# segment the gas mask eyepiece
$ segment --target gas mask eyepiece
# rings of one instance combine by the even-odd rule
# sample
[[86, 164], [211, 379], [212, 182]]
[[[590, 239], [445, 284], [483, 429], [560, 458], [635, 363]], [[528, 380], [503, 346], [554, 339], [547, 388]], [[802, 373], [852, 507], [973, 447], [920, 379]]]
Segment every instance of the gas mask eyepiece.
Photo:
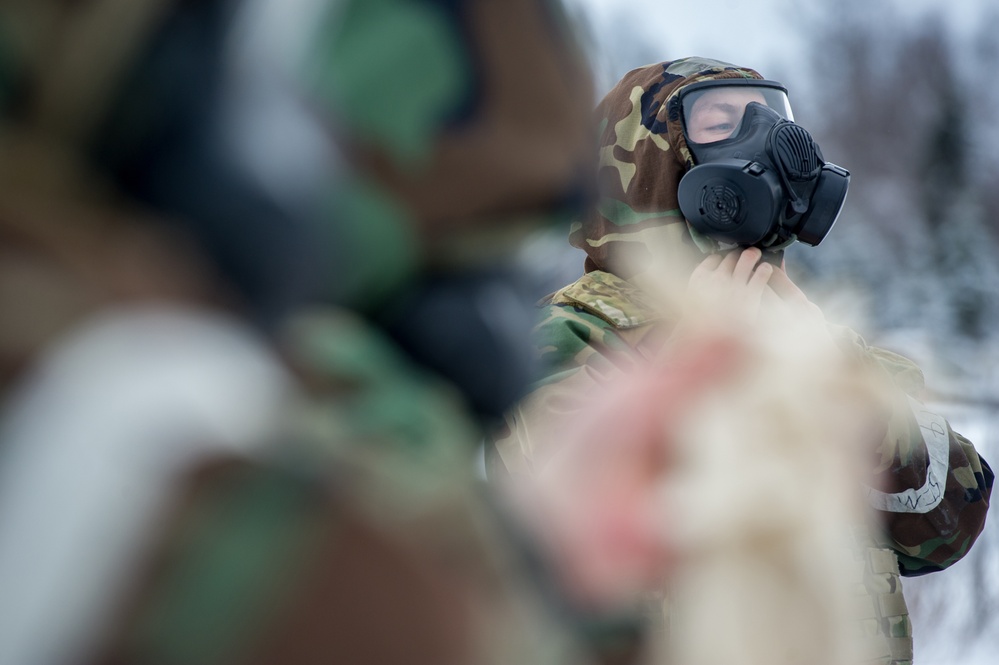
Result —
[[843, 207], [850, 178], [849, 171], [825, 161], [817, 144], [805, 129], [795, 124], [784, 86], [772, 81], [740, 79], [707, 81], [685, 87], [671, 103], [679, 105], [684, 134], [696, 165], [680, 180], [678, 194], [681, 211], [696, 230], [726, 243], [779, 250], [797, 240], [815, 246], [827, 235]]

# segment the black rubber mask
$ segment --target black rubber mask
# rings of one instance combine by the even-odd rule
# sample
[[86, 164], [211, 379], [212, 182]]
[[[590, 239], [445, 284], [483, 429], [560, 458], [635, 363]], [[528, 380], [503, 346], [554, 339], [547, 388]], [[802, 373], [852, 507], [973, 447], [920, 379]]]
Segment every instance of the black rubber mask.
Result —
[[696, 165], [681, 178], [678, 194], [681, 211], [690, 224], [699, 232], [727, 243], [779, 250], [797, 240], [815, 246], [826, 236], [836, 220], [845, 201], [850, 175], [845, 169], [824, 161], [818, 146], [807, 131], [765, 104], [753, 101], [747, 104], [737, 128], [730, 137], [706, 143], [687, 142]]

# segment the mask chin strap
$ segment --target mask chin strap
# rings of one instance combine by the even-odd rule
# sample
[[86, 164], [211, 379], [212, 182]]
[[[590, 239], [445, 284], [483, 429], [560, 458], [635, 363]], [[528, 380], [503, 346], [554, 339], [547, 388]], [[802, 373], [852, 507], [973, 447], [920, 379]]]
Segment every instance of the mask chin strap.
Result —
[[797, 235], [789, 232], [787, 228], [782, 226], [774, 236], [770, 244], [766, 244], [762, 249], [769, 251], [779, 251], [784, 249], [793, 244], [797, 241]]

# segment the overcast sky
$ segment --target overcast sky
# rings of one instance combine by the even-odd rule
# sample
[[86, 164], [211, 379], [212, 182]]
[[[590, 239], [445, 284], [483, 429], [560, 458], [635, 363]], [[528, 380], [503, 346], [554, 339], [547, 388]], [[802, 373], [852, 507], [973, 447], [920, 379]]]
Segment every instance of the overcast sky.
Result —
[[[706, 56], [756, 68], [769, 78], [785, 76], [803, 57], [807, 36], [793, 28], [802, 18], [802, 6], [791, 0], [616, 0], [564, 0], [567, 7], [584, 10], [590, 18], [600, 48], [615, 48], [639, 54], [634, 42], [640, 41], [649, 45], [650, 53], [657, 53], [649, 62], [694, 55]], [[994, 10], [994, 0], [950, 0], [946, 4], [946, 16], [954, 32], [968, 34], [987, 11]], [[895, 6], [911, 20], [916, 20], [930, 12], [941, 12], [944, 4], [937, 0], [868, 0], [863, 6], [873, 9]], [[632, 44], [623, 43], [622, 34], [633, 34]], [[631, 67], [648, 62], [634, 62]], [[661, 53], [655, 46], [661, 42]]]

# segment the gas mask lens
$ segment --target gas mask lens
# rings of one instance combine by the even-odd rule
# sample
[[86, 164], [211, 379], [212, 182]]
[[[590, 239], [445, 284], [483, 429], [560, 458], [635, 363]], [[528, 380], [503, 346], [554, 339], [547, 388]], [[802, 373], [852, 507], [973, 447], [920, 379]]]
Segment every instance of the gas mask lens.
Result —
[[740, 126], [747, 106], [753, 102], [769, 107], [784, 119], [794, 121], [785, 88], [781, 84], [770, 81], [755, 80], [725, 79], [692, 84], [680, 92], [684, 131], [688, 142], [700, 144], [712, 143], [730, 138]]

